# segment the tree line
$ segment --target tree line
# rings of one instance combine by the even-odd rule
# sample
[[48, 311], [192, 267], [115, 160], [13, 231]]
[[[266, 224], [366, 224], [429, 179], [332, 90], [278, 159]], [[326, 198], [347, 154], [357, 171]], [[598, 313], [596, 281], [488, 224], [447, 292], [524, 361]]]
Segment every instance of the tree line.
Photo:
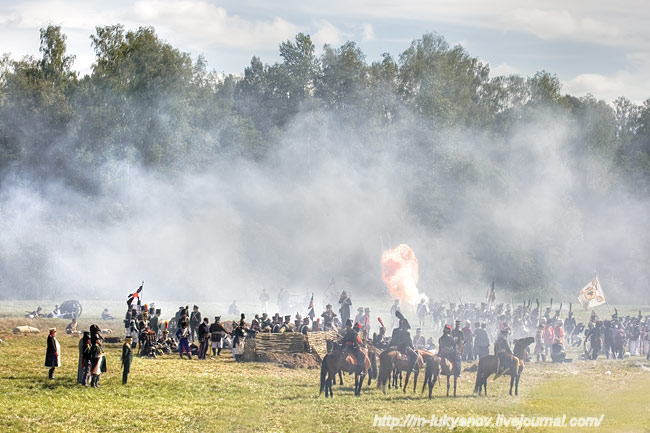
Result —
[[[323, 144], [323, 140], [304, 140], [314, 151], [339, 152], [362, 164], [385, 152], [397, 155], [399, 165], [418, 175], [419, 182], [409, 187], [406, 201], [409, 213], [433, 234], [451, 224], [461, 210], [460, 195], [480, 182], [503, 193], [508, 189], [507, 169], [499, 166], [500, 156], [511, 152], [508, 142], [520, 127], [548, 118], [562, 120], [568, 127], [567, 152], [575, 169], [581, 171], [587, 194], [573, 199], [578, 204], [602, 197], [603, 190], [617, 189], [619, 178], [639, 200], [647, 200], [650, 183], [650, 98], [640, 106], [621, 96], [611, 104], [590, 96], [578, 97], [562, 93], [558, 76], [543, 70], [531, 77], [490, 75], [490, 68], [459, 45], [452, 46], [440, 35], [432, 33], [415, 40], [396, 59], [387, 53], [370, 64], [356, 42], [350, 41], [338, 47], [325, 45], [320, 56], [310, 36], [301, 33], [279, 45], [281, 61], [266, 65], [256, 55], [241, 74], [222, 75], [210, 69], [202, 56], [195, 59], [158, 37], [151, 26], [128, 31], [121, 25], [98, 27], [90, 39], [96, 56], [90, 73], [81, 77], [73, 68], [74, 56], [66, 51], [66, 36], [54, 25], [40, 30], [40, 58], [28, 57], [16, 60], [5, 54], [0, 64], [0, 183], [12, 181], [32, 182], [38, 186], [55, 180], [90, 196], [101, 193], [102, 179], [113, 162], [138, 163], [151, 170], [169, 173], [209, 169], [217, 164], [241, 160], [271, 169], [288, 131], [300, 121], [317, 123], [355, 137], [354, 143]], [[483, 244], [474, 251], [498, 279], [511, 287], [543, 287], [549, 271], [536, 250], [521, 251], [486, 232]], [[489, 143], [492, 171], [485, 173], [485, 167], [443, 145], [457, 139], [460, 135]], [[515, 266], [498, 265], [515, 261]]]

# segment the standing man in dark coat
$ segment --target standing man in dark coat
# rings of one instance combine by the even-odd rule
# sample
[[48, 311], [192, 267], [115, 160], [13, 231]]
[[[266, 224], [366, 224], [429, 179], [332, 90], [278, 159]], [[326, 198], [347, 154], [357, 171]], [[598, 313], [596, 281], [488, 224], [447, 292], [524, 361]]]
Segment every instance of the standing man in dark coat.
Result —
[[151, 317], [149, 326], [151, 330], [155, 333], [157, 340], [160, 327], [160, 321], [159, 323], [161, 313], [161, 309], [155, 309], [155, 314]]
[[90, 367], [90, 350], [91, 346], [90, 337], [90, 331], [84, 331], [82, 337], [79, 341], [79, 352], [78, 371], [78, 375], [77, 379], [78, 383], [87, 386], [88, 379]]
[[45, 362], [45, 367], [49, 367], [48, 375], [49, 379], [54, 379], [53, 375], [56, 367], [61, 367], [60, 349], [60, 345], [55, 336], [56, 332], [56, 328], [49, 328], [49, 334], [47, 338], [47, 346]]
[[344, 290], [339, 299], [340, 309], [339, 307], [340, 317], [342, 323], [347, 323], [347, 321], [350, 317], [350, 311], [352, 303], [350, 298]]
[[121, 359], [123, 369], [122, 382], [123, 385], [126, 385], [128, 380], [128, 375], [130, 372], [130, 367], [133, 360], [133, 352], [131, 347], [132, 337], [126, 337], [125, 342], [122, 348], [122, 352]]
[[191, 338], [193, 343], [195, 339], [195, 336], [198, 332], [198, 328], [202, 321], [201, 313], [199, 312], [199, 308], [197, 305], [193, 305], [193, 310], [190, 314], [190, 320]]
[[212, 355], [215, 356], [215, 355], [220, 356], [221, 351], [223, 346], [222, 340], [224, 336], [227, 332], [223, 326], [220, 322], [220, 316], [215, 316], [215, 321], [210, 325], [209, 329], [212, 351]]
[[198, 359], [205, 359], [210, 345], [209, 319], [206, 317], [203, 321], [198, 328], [199, 350], [199, 354]]
[[99, 383], [100, 375], [107, 371], [104, 348], [103, 347], [101, 335], [95, 334], [93, 342], [93, 332], [91, 330], [91, 339], [92, 343], [90, 355], [91, 355], [91, 386], [95, 388], [99, 388]]

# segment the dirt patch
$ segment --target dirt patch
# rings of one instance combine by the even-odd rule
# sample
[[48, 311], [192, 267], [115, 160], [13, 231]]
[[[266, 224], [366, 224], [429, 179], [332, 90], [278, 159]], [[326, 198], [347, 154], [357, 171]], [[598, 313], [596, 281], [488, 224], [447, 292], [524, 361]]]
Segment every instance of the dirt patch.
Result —
[[268, 352], [256, 354], [256, 362], [262, 362], [275, 363], [287, 368], [297, 369], [295, 368], [315, 369], [320, 368], [320, 364], [317, 355], [310, 353], [292, 353], [294, 354], [286, 353], [287, 354], [281, 353]]

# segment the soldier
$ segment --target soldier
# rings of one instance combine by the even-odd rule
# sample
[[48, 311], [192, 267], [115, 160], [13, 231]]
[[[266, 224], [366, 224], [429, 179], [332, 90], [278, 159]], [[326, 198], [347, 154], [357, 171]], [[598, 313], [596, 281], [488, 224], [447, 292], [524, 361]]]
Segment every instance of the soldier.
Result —
[[151, 330], [155, 333], [157, 339], [159, 334], [160, 326], [160, 321], [159, 323], [161, 313], [161, 309], [155, 309], [155, 313], [151, 319], [150, 322], [149, 326]]
[[210, 334], [209, 330], [210, 326], [209, 323], [209, 319], [206, 317], [203, 321], [198, 328], [199, 350], [199, 354], [198, 359], [205, 359], [206, 357], [210, 342]]
[[266, 289], [263, 289], [261, 294], [259, 298], [261, 303], [262, 311], [264, 313], [268, 313], [268, 302], [270, 298], [271, 297], [267, 294]]
[[443, 334], [439, 339], [438, 345], [439, 347], [438, 355], [447, 359], [452, 362], [454, 369], [454, 376], [460, 376], [460, 356], [457, 349], [456, 340], [452, 336], [452, 330], [451, 326], [447, 324], [444, 328]]
[[236, 315], [240, 314], [240, 311], [237, 305], [236, 304], [236, 300], [233, 300], [232, 304], [229, 306], [228, 313], [230, 315]]
[[535, 338], [535, 342], [534, 353], [536, 357], [537, 362], [540, 362], [540, 356], [543, 362], [546, 358], [543, 335], [544, 337], [544, 324], [540, 323], [536, 332]]
[[508, 341], [507, 338], [510, 332], [510, 328], [506, 327], [500, 332], [500, 336], [495, 344], [495, 354], [498, 360], [497, 377], [503, 374], [505, 374], [512, 369], [516, 368], [514, 364], [513, 354]]
[[215, 355], [219, 357], [223, 346], [222, 338], [227, 332], [220, 322], [220, 316], [215, 316], [215, 320], [209, 327], [210, 336], [213, 358]]
[[309, 317], [305, 317], [302, 322], [302, 324], [299, 329], [299, 332], [304, 335], [307, 335], [309, 328], [310, 321]]
[[395, 299], [393, 304], [390, 309], [391, 323], [391, 327], [394, 328], [395, 323], [399, 321], [399, 319], [396, 314], [400, 309], [399, 303], [399, 299]]
[[408, 330], [411, 328], [408, 321], [399, 310], [396, 314], [399, 320], [399, 326], [393, 330], [390, 342], [390, 346], [396, 349], [401, 353], [406, 355], [409, 362], [409, 370], [413, 373], [416, 365], [418, 356], [414, 349], [414, 348], [410, 334]]
[[458, 364], [456, 368], [458, 373], [458, 377], [460, 377], [461, 367], [461, 357], [464, 351], [464, 343], [465, 343], [463, 331], [460, 329], [461, 321], [456, 319], [455, 323], [455, 327], [452, 332], [451, 336], [454, 340], [456, 344], [456, 348], [458, 356]]
[[126, 386], [128, 379], [128, 375], [130, 371], [130, 367], [133, 360], [133, 352], [131, 347], [131, 343], [132, 337], [126, 337], [125, 342], [122, 348], [121, 360], [123, 371], [122, 380], [122, 384]]
[[369, 307], [365, 307], [364, 312], [364, 314], [361, 319], [360, 323], [362, 326], [362, 333], [367, 339], [370, 334], [370, 327], [371, 329], [370, 321], [371, 323], [370, 314], [370, 309]]
[[84, 331], [82, 337], [79, 341], [79, 354], [78, 371], [78, 375], [77, 379], [78, 383], [87, 386], [90, 364], [90, 350], [91, 346], [90, 339], [90, 331]]
[[[462, 329], [464, 344], [464, 348], [462, 358], [466, 361], [474, 361], [473, 333], [471, 329], [471, 321], [466, 319], [464, 328]], [[479, 327], [476, 325], [475, 330]]]
[[331, 329], [332, 327], [332, 322], [334, 318], [335, 316], [336, 318], [336, 313], [333, 312], [331, 304], [327, 304], [326, 307], [326, 311], [321, 314], [321, 316], [323, 319], [323, 324], [324, 328], [326, 331]]
[[568, 316], [565, 321], [565, 327], [567, 339], [568, 344], [573, 342], [572, 337], [573, 332], [576, 326], [576, 321], [572, 311], [568, 312]]
[[190, 320], [189, 318], [190, 323], [191, 339], [193, 343], [198, 330], [199, 325], [202, 323], [202, 319], [201, 314], [197, 305], [193, 305], [193, 310], [190, 314]]
[[137, 318], [137, 310], [133, 309], [131, 312], [131, 318], [129, 324], [129, 331], [127, 335], [132, 337], [132, 347], [136, 346], [139, 340], [139, 330]]
[[282, 322], [278, 312], [276, 314], [273, 319], [273, 322], [272, 333], [280, 333], [281, 327], [282, 329]]
[[339, 311], [341, 320], [343, 323], [347, 323], [347, 321], [350, 317], [350, 311], [352, 303], [350, 298], [344, 290], [340, 297], [338, 302], [340, 305]]
[[279, 331], [281, 333], [289, 332], [293, 332], [293, 330], [291, 327], [291, 316], [289, 315], [285, 315], [284, 319], [284, 323], [281, 324]]
[[179, 342], [179, 356], [182, 360], [183, 353], [187, 353], [188, 359], [192, 360], [192, 354], [189, 345], [190, 332], [189, 327], [187, 321], [183, 320], [180, 325], [180, 326], [176, 332], [176, 336]]
[[591, 346], [591, 353], [590, 355], [591, 359], [596, 360], [599, 353], [601, 349], [601, 344], [602, 322], [599, 320], [597, 320], [589, 335]]
[[[102, 342], [102, 337], [97, 333], [94, 337], [94, 342], [92, 343], [90, 355], [91, 359], [91, 386], [95, 388], [99, 388], [99, 383], [100, 375], [108, 370], [107, 369], [106, 362], [104, 354], [104, 350]], [[91, 328], [91, 341], [93, 341], [93, 333]]]
[[365, 355], [360, 349], [362, 341], [359, 335], [359, 330], [361, 329], [361, 325], [357, 323], [353, 327], [352, 322], [349, 318], [346, 324], [346, 331], [341, 341], [344, 351], [349, 354], [353, 355], [357, 362], [357, 370], [360, 375], [364, 369]]
[[262, 332], [268, 332], [271, 330], [272, 326], [272, 321], [271, 319], [265, 311], [262, 315], [260, 326]]
[[428, 315], [429, 311], [428, 304], [427, 306], [426, 301], [423, 297], [417, 306], [416, 311], [417, 316], [419, 321], [419, 325], [420, 327], [424, 327], [426, 316]]
[[478, 358], [480, 359], [484, 357], [489, 355], [490, 340], [486, 330], [487, 322], [482, 322], [479, 328], [479, 323], [475, 323], [475, 329], [474, 334], [475, 336], [474, 349], [477, 350]]
[[374, 347], [381, 350], [385, 349], [388, 345], [386, 341], [386, 329], [383, 325], [379, 329], [379, 334], [375, 333], [373, 334], [372, 343]]
[[421, 332], [421, 328], [416, 328], [416, 333], [414, 337], [413, 338], [413, 346], [417, 349], [423, 349], [426, 345], [426, 340], [424, 336], [423, 336]]
[[60, 345], [55, 336], [56, 332], [56, 328], [49, 328], [49, 334], [47, 338], [47, 346], [45, 362], [45, 367], [49, 367], [48, 376], [49, 379], [54, 379], [53, 375], [56, 367], [61, 367], [61, 356]]
[[363, 322], [362, 324], [364, 313], [364, 308], [362, 307], [358, 307], [357, 311], [357, 315], [356, 315], [353, 323], [354, 325], [361, 324], [363, 327]]

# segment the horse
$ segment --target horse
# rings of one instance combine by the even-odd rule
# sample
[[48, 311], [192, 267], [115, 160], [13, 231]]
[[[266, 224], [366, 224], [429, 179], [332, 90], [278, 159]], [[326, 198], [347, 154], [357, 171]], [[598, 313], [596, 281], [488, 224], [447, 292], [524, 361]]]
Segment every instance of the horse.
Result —
[[[408, 384], [408, 380], [410, 376], [410, 361], [396, 349], [387, 349], [380, 354], [380, 361], [379, 372], [377, 376], [377, 388], [381, 388], [383, 393], [386, 394], [386, 382], [392, 379], [395, 384], [396, 382], [396, 377], [403, 371], [407, 372], [406, 380], [403, 389], [404, 393]], [[419, 354], [415, 366], [415, 381], [417, 381], [417, 375], [420, 368], [424, 366], [424, 362]]]
[[[418, 360], [416, 361], [414, 375], [413, 392], [416, 392], [417, 384], [418, 377], [421, 370], [426, 364], [427, 360], [436, 355], [434, 353], [424, 350], [420, 349], [415, 352], [418, 353]], [[407, 374], [404, 385], [404, 393], [409, 382], [410, 371], [407, 371]], [[401, 370], [400, 372], [400, 380], [401, 378]]]
[[371, 367], [371, 363], [368, 357], [367, 350], [361, 349], [364, 356], [364, 364], [360, 373], [357, 367], [357, 360], [353, 355], [345, 352], [339, 345], [335, 345], [333, 350], [324, 357], [322, 362], [321, 369], [320, 390], [319, 395], [325, 390], [325, 397], [333, 397], [332, 384], [335, 382], [337, 373], [341, 374], [342, 371], [351, 373], [355, 373], [355, 383], [354, 392], [355, 396], [359, 396], [360, 394], [364, 379]]
[[454, 376], [454, 391], [453, 396], [456, 397], [457, 387], [457, 381], [458, 375], [456, 374], [454, 366], [452, 362], [446, 358], [437, 355], [431, 354], [427, 358], [425, 370], [425, 376], [422, 391], [423, 393], [427, 384], [429, 387], [429, 398], [432, 398], [432, 390], [439, 376], [443, 375], [447, 377], [447, 391], [446, 396], [449, 397], [450, 385], [450, 377]]
[[[534, 343], [534, 337], [525, 337], [523, 338], [514, 340], [514, 349], [511, 358], [516, 367], [515, 369], [508, 369], [507, 374], [511, 376], [509, 395], [512, 395], [513, 385], [515, 389], [515, 395], [518, 395], [518, 387], [520, 376], [524, 368], [526, 355], [526, 350], [530, 344]], [[485, 391], [485, 396], [487, 396], [487, 381], [489, 376], [497, 373], [499, 361], [497, 355], [489, 355], [479, 359], [477, 375], [474, 390], [474, 394], [481, 395], [482, 389]], [[500, 375], [496, 374], [495, 379]]]
[[[378, 349], [374, 346], [368, 341], [366, 341], [366, 347], [361, 348], [362, 352], [366, 353], [370, 361], [370, 367], [368, 377], [368, 386], [370, 386], [373, 378], [376, 379], [378, 374], [377, 361], [377, 355]], [[328, 339], [326, 342], [327, 353], [331, 353], [335, 349], [340, 350], [340, 345], [333, 341]], [[342, 372], [340, 369], [337, 373], [339, 378], [339, 385], [343, 387], [343, 379]], [[333, 382], [336, 383], [336, 379], [334, 376]]]

